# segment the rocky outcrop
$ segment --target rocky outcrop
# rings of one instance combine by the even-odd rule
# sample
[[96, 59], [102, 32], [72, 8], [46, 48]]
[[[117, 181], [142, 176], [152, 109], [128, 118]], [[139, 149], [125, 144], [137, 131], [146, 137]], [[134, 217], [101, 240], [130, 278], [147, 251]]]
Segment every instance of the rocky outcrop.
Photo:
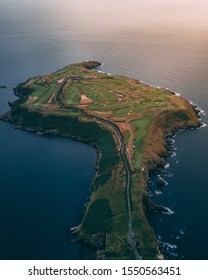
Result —
[[167, 185], [167, 182], [160, 176], [158, 176], [157, 181], [157, 185], [161, 187], [162, 186]]
[[98, 67], [102, 65], [100, 62], [96, 61], [85, 61], [87, 62], [83, 62], [79, 64], [81, 66], [86, 68], [87, 69], [93, 69]]
[[170, 209], [161, 205], [154, 204], [153, 201], [151, 204], [152, 212], [166, 213], [170, 213]]
[[87, 235], [88, 234], [79, 234], [78, 237], [78, 241], [80, 241], [82, 243], [86, 244], [94, 249], [98, 249], [101, 250], [105, 248], [105, 239], [106, 237], [104, 233], [100, 232], [99, 233]]

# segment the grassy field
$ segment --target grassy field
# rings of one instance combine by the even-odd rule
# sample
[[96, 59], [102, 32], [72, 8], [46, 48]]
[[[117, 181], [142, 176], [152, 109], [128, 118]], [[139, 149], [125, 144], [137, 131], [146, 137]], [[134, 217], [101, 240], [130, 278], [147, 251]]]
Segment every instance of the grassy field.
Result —
[[141, 169], [142, 157], [144, 149], [145, 138], [147, 133], [147, 128], [150, 123], [150, 119], [140, 118], [142, 119], [137, 119], [131, 120], [131, 124], [135, 133], [135, 137], [133, 142], [134, 144], [134, 151], [132, 160], [132, 164], [134, 168], [139, 170]]
[[161, 160], [160, 156], [164, 150], [164, 135], [172, 129], [199, 125], [196, 115], [190, 104], [184, 99], [174, 95], [169, 90], [146, 86], [137, 80], [126, 77], [106, 74], [92, 70], [93, 66], [99, 66], [98, 62], [82, 62], [84, 63], [70, 65], [63, 68], [54, 73], [32, 78], [16, 87], [16, 94], [21, 97], [12, 104], [12, 110], [4, 116], [6, 120], [14, 122], [24, 128], [29, 128], [42, 133], [49, 133], [73, 138], [82, 141], [93, 144], [99, 152], [98, 163], [99, 167], [96, 177], [93, 182], [93, 191], [81, 224], [78, 231], [79, 240], [101, 251], [102, 258], [109, 259], [131, 259], [135, 257], [130, 249], [127, 236], [128, 232], [128, 215], [126, 181], [126, 173], [121, 155], [119, 139], [113, 128], [106, 124], [100, 122], [95, 117], [103, 119], [117, 126], [123, 137], [126, 147], [125, 151], [131, 174], [131, 184], [130, 189], [132, 222], [139, 252], [144, 259], [157, 259], [159, 255], [156, 237], [147, 220], [144, 205], [148, 205], [149, 198], [145, 186], [145, 182], [148, 171], [153, 165], [157, 165]]

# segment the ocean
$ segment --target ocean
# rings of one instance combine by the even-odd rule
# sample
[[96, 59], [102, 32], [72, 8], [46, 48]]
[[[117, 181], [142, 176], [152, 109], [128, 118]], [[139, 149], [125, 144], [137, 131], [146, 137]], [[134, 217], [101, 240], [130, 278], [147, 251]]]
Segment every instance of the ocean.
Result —
[[[152, 27], [142, 26], [133, 29], [117, 28], [90, 32], [88, 28], [82, 28], [72, 25], [51, 24], [51, 19], [36, 23], [37, 14], [25, 6], [8, 13], [11, 3], [4, 3], [3, 10], [11, 16], [0, 17], [0, 86], [6, 86], [6, 89], [0, 89], [0, 114], [9, 110], [8, 102], [16, 99], [12, 89], [19, 83], [30, 77], [55, 71], [68, 64], [91, 59], [103, 62], [102, 71], [133, 77], [152, 85], [168, 88], [184, 96], [203, 110], [201, 117], [203, 122], [207, 124], [208, 100], [208, 30], [204, 28], [173, 28], [157, 26]], [[69, 229], [81, 222], [86, 204], [91, 193], [90, 184], [95, 175], [96, 151], [90, 146], [64, 138], [42, 136], [18, 130], [11, 124], [0, 121], [0, 259], [86, 259], [94, 258], [93, 252], [75, 243]], [[150, 214], [149, 220], [168, 259], [208, 259], [208, 245], [207, 241], [208, 229], [207, 219], [208, 205], [207, 171], [208, 167], [208, 130], [206, 126], [199, 129], [180, 132], [174, 138], [175, 151], [167, 160], [168, 165], [164, 176], [168, 184], [159, 190], [155, 182], [155, 175], [150, 176], [148, 187], [152, 200], [169, 208], [171, 214]], [[26, 16], [27, 8], [31, 13]]]

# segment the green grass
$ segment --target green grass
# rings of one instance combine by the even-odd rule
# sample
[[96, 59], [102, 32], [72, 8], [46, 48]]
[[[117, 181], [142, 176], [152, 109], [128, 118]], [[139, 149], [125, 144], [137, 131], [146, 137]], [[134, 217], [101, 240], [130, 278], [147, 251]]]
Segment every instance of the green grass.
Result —
[[107, 103], [108, 99], [106, 96], [104, 103], [101, 103], [88, 105], [88, 109], [93, 110], [99, 110], [104, 112], [111, 111], [113, 115], [127, 115], [128, 113], [132, 114], [133, 113], [141, 113], [145, 112], [146, 113], [148, 109], [155, 109], [167, 106], [167, 102], [160, 102], [158, 101], [154, 102], [154, 100], [150, 102], [148, 102], [144, 99], [140, 100], [141, 99], [132, 99], [128, 101], [123, 100], [119, 101], [117, 96], [114, 103], [111, 102]]
[[[57, 87], [57, 84], [53, 83], [50, 83], [50, 84], [46, 86], [47, 85], [40, 85], [35, 83], [30, 87], [32, 91], [31, 97], [36, 97], [38, 98], [34, 103], [36, 107], [43, 103], [47, 103], [51, 96], [53, 94]], [[30, 103], [29, 99], [28, 102]]]
[[114, 110], [113, 113], [115, 115], [126, 115], [131, 112], [131, 107], [127, 106], [129, 107], [123, 107], [119, 109]]
[[89, 98], [90, 98], [95, 102], [103, 102], [108, 101], [115, 100], [118, 98], [113, 94], [108, 92], [108, 91], [105, 87], [98, 84], [97, 86], [96, 82], [94, 83], [89, 84], [85, 83], [84, 85], [83, 94], [84, 94]]
[[67, 75], [68, 71], [69, 71], [69, 67], [65, 67], [52, 74], [54, 76], [58, 78], [60, 78], [66, 75]]
[[134, 231], [136, 235], [137, 245], [138, 245], [140, 254], [142, 255], [144, 259], [155, 259], [158, 253], [157, 250], [157, 242], [154, 233], [147, 220], [146, 217], [144, 210], [146, 207], [143, 206], [145, 200], [147, 205], [150, 201], [146, 188], [142, 188], [138, 187], [141, 186], [142, 182], [142, 175], [138, 173], [137, 173], [133, 175], [132, 174], [131, 193], [132, 216], [132, 221], [133, 231]]
[[112, 216], [112, 212], [107, 199], [97, 199], [91, 203], [88, 209], [82, 224], [82, 230], [88, 234], [93, 234], [103, 232], [107, 232], [111, 231], [111, 224], [110, 220]]
[[120, 109], [126, 106], [129, 106], [134, 105], [132, 106], [139, 104], [139, 100], [134, 99], [136, 100], [126, 101], [120, 101], [119, 102], [118, 97], [116, 97], [116, 102], [106, 102], [109, 100], [104, 100], [106, 101], [101, 104], [94, 104], [88, 105], [88, 109], [95, 110], [107, 111], [112, 110]]
[[130, 133], [127, 129], [123, 134], [125, 141], [125, 143], [128, 143], [130, 137]]
[[76, 104], [78, 103], [80, 99], [79, 98], [80, 90], [77, 84], [73, 82], [71, 82], [70, 85], [70, 87], [65, 87], [64, 89], [64, 93], [66, 97], [64, 101], [66, 105], [72, 104]]
[[150, 119], [144, 119], [143, 118], [139, 119], [133, 120], [130, 122], [133, 127], [135, 133], [134, 146], [135, 146], [134, 151], [133, 164], [136, 169], [140, 169], [141, 167], [141, 159], [143, 151], [143, 147], [145, 139], [146, 134], [147, 132], [147, 128], [150, 122]]
[[116, 84], [116, 86], [119, 86], [130, 89], [130, 90], [134, 88], [133, 87], [127, 80], [129, 78], [123, 77], [125, 76], [114, 75], [114, 80], [115, 78], [114, 84]]
[[94, 184], [95, 182], [95, 187], [97, 190], [96, 185], [97, 187], [105, 185], [105, 183], [109, 180], [112, 175], [112, 173], [108, 171], [108, 172], [103, 173], [97, 176], [96, 176], [95, 180]]

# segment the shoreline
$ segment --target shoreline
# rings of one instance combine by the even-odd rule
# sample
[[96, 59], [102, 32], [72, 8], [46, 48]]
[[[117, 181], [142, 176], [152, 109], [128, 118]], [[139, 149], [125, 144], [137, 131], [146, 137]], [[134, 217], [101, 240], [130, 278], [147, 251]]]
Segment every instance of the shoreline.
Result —
[[[83, 138], [81, 138], [76, 136], [68, 135], [67, 136], [62, 134], [56, 130], [45, 130], [34, 128], [21, 126], [21, 125], [17, 123], [13, 123], [13, 124], [18, 126], [18, 129], [23, 130], [30, 132], [35, 133], [41, 136], [42, 135], [48, 135], [53, 136], [64, 137], [72, 139], [74, 141], [82, 142], [91, 146], [95, 149], [97, 154], [96, 165], [96, 172], [95, 176], [92, 180], [91, 186], [90, 187], [92, 192], [90, 197], [92, 196], [95, 190], [94, 182], [99, 175], [98, 176], [99, 170], [99, 166], [100, 156], [101, 152], [96, 144], [96, 142], [92, 142]], [[170, 215], [173, 214], [172, 210], [169, 208], [162, 205], [158, 205], [153, 202], [148, 193], [148, 197], [150, 204], [147, 215], [147, 220], [149, 214], [157, 212], [157, 213], [161, 213]], [[151, 170], [147, 169], [147, 174], [145, 178], [145, 183], [143, 187], [148, 191], [147, 182], [149, 175], [150, 172], [157, 172], [157, 170], [164, 167], [164, 163], [162, 167], [160, 162], [159, 164], [155, 166], [155, 168]], [[164, 135], [164, 138], [169, 137], [174, 137], [178, 133], [188, 129], [193, 129], [193, 127], [187, 127], [183, 128], [175, 129], [171, 131], [166, 135]], [[87, 243], [86, 244], [84, 240], [78, 238], [77, 240], [79, 242], [99, 253], [100, 251], [95, 248], [94, 246]], [[79, 231], [81, 224], [80, 224], [73, 227], [71, 233], [72, 235], [76, 234], [77, 238], [78, 237]], [[162, 242], [158, 240], [157, 240], [159, 248], [160, 255], [160, 259], [162, 256], [162, 250], [161, 246]], [[0, 115], [0, 119], [4, 121], [10, 122], [12, 122], [5, 119], [4, 120], [4, 115]], [[199, 124], [199, 126], [198, 127], [194, 127], [195, 130], [204, 126]], [[87, 209], [86, 204], [83, 208], [83, 209]], [[90, 204], [88, 200], [87, 205]], [[166, 158], [167, 154], [164, 154]], [[170, 151], [168, 149], [167, 153]], [[164, 162], [165, 164], [165, 159]]]
[[[199, 126], [194, 128], [190, 127], [191, 128], [184, 128], [177, 130], [174, 131], [172, 135], [171, 134], [166, 136], [165, 135], [166, 141], [166, 143], [168, 147], [168, 153], [165, 157], [164, 159], [166, 164], [163, 166], [151, 171], [152, 175], [150, 173], [147, 179], [147, 188], [149, 193], [150, 199], [154, 205], [155, 204], [152, 198], [152, 193], [151, 188], [154, 188], [154, 194], [157, 195], [163, 194], [162, 190], [168, 186], [168, 182], [163, 186], [159, 187], [157, 185], [155, 177], [161, 176], [162, 178], [170, 176], [166, 175], [169, 173], [166, 170], [170, 168], [170, 164], [166, 161], [167, 158], [167, 160], [177, 155], [177, 147], [175, 146], [175, 142], [176, 140], [174, 139], [178, 134], [183, 132], [187, 130], [199, 129], [203, 128], [207, 126], [207, 124], [202, 122], [200, 115], [206, 115], [203, 110], [201, 110], [199, 106], [197, 106], [197, 111], [199, 115], [198, 118], [200, 122]], [[157, 241], [159, 245], [161, 251], [163, 255], [169, 257], [169, 256], [176, 257], [178, 256], [177, 249], [177, 245], [173, 243], [170, 243], [165, 240], [162, 239], [161, 235], [157, 231]], [[167, 206], [163, 206], [163, 204], [159, 204], [158, 206], [161, 207], [161, 211], [154, 211], [163, 214], [173, 215], [176, 213]], [[193, 103], [189, 101], [192, 106], [196, 107]], [[163, 211], [163, 208], [169, 210], [166, 212]], [[152, 184], [154, 185], [149, 184], [149, 179]], [[170, 177], [172, 177], [173, 175], [171, 172]], [[178, 235], [175, 239], [179, 239]], [[151, 214], [154, 215], [153, 211]], [[154, 181], [151, 180], [154, 178]]]
[[[122, 174], [125, 162], [121, 163], [121, 151], [120, 153], [115, 139], [116, 129], [113, 133], [106, 125], [111, 122], [105, 119], [103, 124], [99, 124], [95, 121], [101, 119], [100, 117], [84, 112], [87, 122], [83, 121], [79, 113], [77, 117], [71, 117], [63, 115], [59, 115], [52, 112], [46, 113], [43, 111], [32, 110], [26, 107], [21, 106], [27, 99], [31, 93], [30, 89], [26, 88], [26, 95], [22, 92], [17, 92], [26, 83], [20, 83], [14, 90], [15, 95], [21, 97], [14, 102], [10, 103], [11, 111], [0, 118], [15, 124], [18, 129], [22, 129], [42, 135], [53, 135], [71, 138], [74, 140], [92, 145], [97, 150], [96, 174], [92, 181], [92, 193], [85, 212], [82, 223], [75, 228], [78, 235], [78, 240], [94, 247], [99, 253], [98, 259], [105, 254], [106, 242], [109, 229], [106, 231], [98, 231], [97, 233], [89, 232], [89, 219], [89, 214], [92, 220], [97, 201], [101, 202], [102, 207], [109, 209], [108, 200], [99, 199], [100, 191], [102, 194], [102, 184], [103, 180], [108, 182], [118, 171]], [[154, 232], [147, 221], [148, 214], [152, 211], [163, 212], [167, 214], [171, 214], [171, 210], [167, 207], [153, 203], [148, 193], [147, 184], [148, 175], [153, 170], [165, 165], [165, 161], [163, 157], [168, 153], [165, 143], [165, 137], [171, 133], [188, 128], [196, 128], [201, 125], [200, 119], [194, 119], [194, 114], [191, 110], [195, 111], [195, 118], [197, 117], [198, 112], [190, 102], [182, 98], [180, 98], [188, 112], [178, 111], [166, 111], [153, 121], [148, 128], [146, 138], [146, 142], [142, 156], [141, 161], [143, 168], [136, 172], [130, 171], [130, 166], [126, 169], [126, 173], [130, 172], [131, 183], [130, 190], [126, 189], [125, 197], [130, 196], [132, 201], [129, 207], [134, 209], [129, 210], [129, 215], [131, 215], [133, 221], [132, 228], [136, 233], [135, 238], [139, 240], [139, 234], [137, 225], [140, 221], [136, 215], [140, 208], [144, 212], [145, 216], [142, 221], [147, 228], [149, 237], [151, 236], [152, 247], [154, 250], [155, 258], [161, 258], [161, 253], [158, 241]], [[93, 139], [91, 132], [83, 134], [82, 130], [86, 125], [93, 127], [94, 130], [102, 132], [99, 137], [105, 134], [112, 138], [114, 143], [112, 147], [114, 155], [114, 163], [111, 167], [110, 172], [106, 172], [108, 169], [102, 167], [103, 156], [108, 156], [109, 152], [98, 144], [99, 140], [95, 134]], [[153, 158], [146, 153], [147, 147], [154, 138], [159, 144], [159, 146], [152, 145]], [[124, 257], [128, 256], [131, 260], [133, 256], [130, 252], [126, 243], [124, 250]], [[142, 196], [138, 201], [136, 185], [138, 184], [142, 191]], [[58, 124], [63, 122], [70, 123], [70, 129], [66, 129], [67, 125], [58, 126]], [[129, 159], [126, 154], [126, 143], [124, 145], [126, 162], [129, 166]], [[183, 122], [177, 121], [177, 117], [185, 118]], [[78, 108], [73, 108], [77, 112], [83, 112]], [[166, 89], [166, 93], [174, 94], [171, 91]], [[190, 121], [185, 121], [188, 113]], [[111, 259], [111, 253], [106, 257]], [[122, 133], [116, 136], [123, 137]], [[113, 122], [111, 126], [117, 126]], [[81, 128], [78, 131], [76, 125]], [[124, 177], [121, 182], [124, 184]], [[71, 111], [68, 109], [63, 109], [66, 111]]]

